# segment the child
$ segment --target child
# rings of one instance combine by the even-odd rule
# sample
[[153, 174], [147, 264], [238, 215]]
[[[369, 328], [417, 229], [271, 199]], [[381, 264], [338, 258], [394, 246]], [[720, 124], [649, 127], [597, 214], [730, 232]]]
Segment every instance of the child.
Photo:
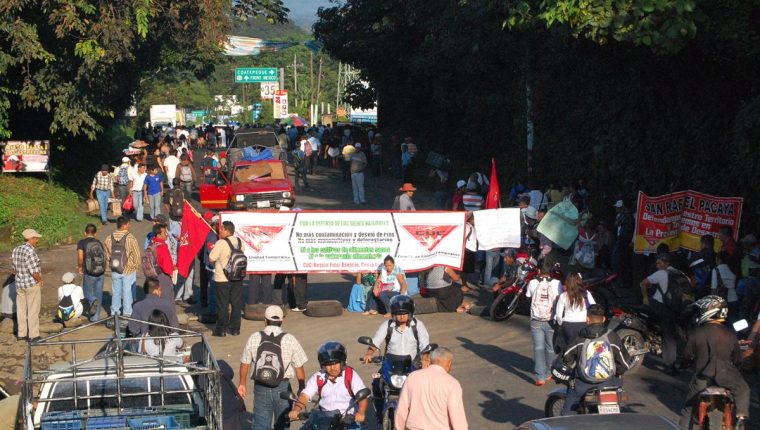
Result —
[[[82, 316], [84, 309], [84, 295], [82, 287], [77, 285], [73, 284], [76, 276], [73, 272], [67, 272], [62, 277], [63, 285], [59, 287], [57, 292], [58, 302], [57, 319], [62, 323]], [[89, 310], [92, 306], [88, 306], [88, 314]]]

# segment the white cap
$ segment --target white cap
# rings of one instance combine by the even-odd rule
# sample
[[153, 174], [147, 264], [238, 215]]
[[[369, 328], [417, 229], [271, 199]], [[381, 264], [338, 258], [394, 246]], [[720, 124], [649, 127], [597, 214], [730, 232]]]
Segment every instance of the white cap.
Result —
[[28, 240], [32, 238], [40, 238], [42, 237], [36, 230], [32, 229], [26, 229], [22, 232], [22, 237], [23, 235], [24, 239]]
[[362, 148], [361, 147], [361, 143], [357, 143], [354, 145], [356, 149]]
[[459, 180], [458, 182], [457, 180], [456, 187], [458, 188], [462, 188], [466, 186], [467, 182], [463, 180]]
[[622, 200], [617, 200], [613, 207], [616, 208], [622, 208], [624, 205]]
[[273, 321], [282, 321], [284, 317], [283, 311], [281, 307], [276, 305], [272, 305], [267, 307], [265, 311], [265, 315], [264, 316], [266, 320]]
[[521, 210], [523, 214], [526, 218], [535, 219], [537, 219], [537, 212], [536, 208], [532, 206], [529, 206]]
[[127, 157], [123, 157], [121, 161], [124, 163], [127, 163], [131, 160]]
[[62, 275], [62, 282], [66, 283], [64, 284], [69, 284], [73, 282], [75, 280], [76, 276], [73, 272], [67, 272]]

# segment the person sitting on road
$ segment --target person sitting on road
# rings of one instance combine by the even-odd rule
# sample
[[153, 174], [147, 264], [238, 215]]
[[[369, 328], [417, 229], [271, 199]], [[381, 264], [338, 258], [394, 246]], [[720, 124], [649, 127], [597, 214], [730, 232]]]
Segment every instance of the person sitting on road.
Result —
[[[310, 377], [300, 395], [289, 414], [290, 420], [297, 420], [300, 413], [314, 395], [319, 395], [319, 408], [326, 413], [332, 415], [336, 413], [345, 414], [354, 395], [359, 391], [366, 388], [361, 378], [351, 367], [346, 365], [347, 355], [345, 347], [337, 341], [330, 341], [321, 345], [318, 350], [318, 359], [321, 369]], [[345, 427], [347, 429], [359, 429], [365, 420], [365, 415], [369, 400], [364, 398], [354, 406], [353, 414], [356, 424]]]
[[724, 324], [728, 314], [728, 303], [719, 296], [709, 295], [698, 300], [695, 304], [699, 316], [697, 321], [699, 326], [690, 336], [684, 351], [684, 360], [688, 362], [695, 361], [696, 372], [691, 381], [679, 422], [681, 428], [690, 428], [694, 417], [695, 405], [701, 392], [709, 386], [718, 386], [728, 389], [733, 396], [737, 420], [735, 429], [740, 430], [745, 428], [746, 421], [749, 416], [750, 390], [738, 368], [741, 364], [742, 356], [735, 332]]
[[436, 299], [438, 312], [457, 312], [462, 313], [467, 311], [472, 307], [472, 303], [464, 301], [463, 293], [461, 289], [462, 278], [455, 270], [445, 266], [437, 265], [431, 269], [421, 274], [419, 278], [421, 294], [425, 297], [433, 297]]
[[552, 374], [558, 382], [562, 381], [569, 382], [572, 378], [576, 381], [568, 390], [561, 415], [575, 415], [577, 407], [582, 397], [590, 390], [597, 386], [612, 387], [622, 387], [622, 381], [617, 377], [629, 369], [630, 358], [618, 335], [607, 328], [604, 307], [600, 305], [590, 305], [587, 310], [587, 327], [581, 330], [577, 338], [571, 343], [562, 357], [556, 361], [552, 368]]
[[158, 309], [154, 309], [148, 320], [149, 327], [147, 332], [140, 343], [140, 352], [152, 356], [158, 356], [181, 361], [182, 354], [179, 350], [183, 347], [184, 343], [183, 339], [176, 332], [171, 329], [168, 317], [164, 312]]
[[91, 306], [84, 297], [84, 293], [81, 286], [73, 284], [76, 276], [73, 272], [67, 272], [62, 277], [63, 285], [59, 287], [57, 292], [58, 300], [58, 307], [56, 319], [62, 323], [81, 317], [86, 310], [88, 318]]
[[403, 269], [395, 264], [395, 260], [389, 255], [385, 257], [383, 264], [378, 269], [379, 272], [376, 278], [373, 294], [367, 304], [368, 310], [365, 314], [375, 315], [379, 311], [384, 314], [387, 314], [391, 300], [394, 296], [407, 294], [407, 281]]

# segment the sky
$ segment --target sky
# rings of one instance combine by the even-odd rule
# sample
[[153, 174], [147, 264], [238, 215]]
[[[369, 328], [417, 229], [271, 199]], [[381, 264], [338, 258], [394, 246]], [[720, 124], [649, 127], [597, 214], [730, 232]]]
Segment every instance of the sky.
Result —
[[305, 28], [310, 28], [312, 24], [317, 20], [316, 15], [317, 9], [321, 6], [330, 6], [329, 0], [284, 0], [285, 6], [291, 10], [289, 17], [299, 26]]

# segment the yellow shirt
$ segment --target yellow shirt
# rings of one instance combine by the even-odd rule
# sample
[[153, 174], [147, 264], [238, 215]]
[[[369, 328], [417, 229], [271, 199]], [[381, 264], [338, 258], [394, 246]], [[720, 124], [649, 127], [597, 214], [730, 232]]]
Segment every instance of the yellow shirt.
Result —
[[[229, 282], [224, 273], [224, 268], [227, 264], [231, 255], [231, 250], [226, 240], [224, 239], [219, 239], [215, 244], [209, 255], [209, 260], [214, 263], [214, 282]], [[241, 245], [240, 239], [234, 236], [229, 236], [227, 239], [231, 242], [234, 247], [240, 247]]]

